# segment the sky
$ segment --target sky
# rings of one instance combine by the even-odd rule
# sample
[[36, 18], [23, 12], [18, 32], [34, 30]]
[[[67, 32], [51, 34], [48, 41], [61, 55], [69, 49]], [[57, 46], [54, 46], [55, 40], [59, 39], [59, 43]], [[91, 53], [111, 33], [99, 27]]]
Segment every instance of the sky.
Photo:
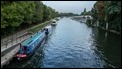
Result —
[[44, 4], [51, 7], [52, 8], [59, 12], [73, 13], [77, 14], [81, 14], [82, 11], [83, 13], [85, 7], [87, 11], [90, 11], [96, 1], [42, 1], [43, 3]]

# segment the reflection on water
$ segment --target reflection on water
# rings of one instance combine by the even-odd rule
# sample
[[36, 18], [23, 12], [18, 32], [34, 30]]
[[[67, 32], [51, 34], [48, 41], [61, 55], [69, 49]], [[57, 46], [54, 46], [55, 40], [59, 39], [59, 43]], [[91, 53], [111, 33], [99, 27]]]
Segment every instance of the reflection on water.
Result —
[[[22, 61], [21, 63], [16, 61], [16, 62], [14, 61], [10, 64], [4, 67], [8, 67], [11, 68], [15, 67], [20, 68], [18, 67], [25, 68], [46, 68], [44, 67], [49, 68], [105, 68], [109, 67], [116, 68], [121, 67], [121, 41], [120, 36], [117, 35], [97, 28], [92, 28], [87, 26], [86, 24], [78, 22], [79, 21], [72, 20], [69, 18], [63, 18], [58, 21], [57, 20], [57, 25], [54, 29], [51, 35], [46, 38], [42, 45], [40, 45], [40, 46], [34, 55], [28, 60], [26, 62]], [[18, 65], [15, 64], [19, 63], [18, 64]]]

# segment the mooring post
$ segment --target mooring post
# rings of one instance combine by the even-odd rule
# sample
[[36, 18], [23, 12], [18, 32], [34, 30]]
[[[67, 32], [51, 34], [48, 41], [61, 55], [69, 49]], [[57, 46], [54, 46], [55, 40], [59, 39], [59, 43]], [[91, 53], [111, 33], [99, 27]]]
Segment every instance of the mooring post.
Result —
[[108, 30], [108, 23], [106, 23], [106, 30]]

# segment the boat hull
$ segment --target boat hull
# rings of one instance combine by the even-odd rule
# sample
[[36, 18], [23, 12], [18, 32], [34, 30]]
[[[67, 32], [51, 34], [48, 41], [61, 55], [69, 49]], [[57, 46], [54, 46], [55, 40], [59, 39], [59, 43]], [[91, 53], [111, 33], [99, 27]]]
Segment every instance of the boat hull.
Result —
[[30, 57], [33, 55], [34, 55], [34, 54], [39, 47], [42, 43], [46, 37], [46, 35], [40, 42], [32, 51], [32, 52], [26, 55], [26, 57], [22, 57], [22, 58], [17, 57], [18, 60], [21, 61]]
[[[38, 48], [42, 43], [46, 37], [50, 35], [52, 31], [52, 27], [50, 26], [46, 26], [48, 27], [45, 27], [44, 31], [40, 32], [39, 32], [32, 37], [27, 40], [24, 42], [20, 44], [20, 49], [16, 55], [16, 56], [18, 60], [22, 60], [27, 58], [33, 55]], [[47, 35], [47, 33], [48, 33], [48, 34]]]

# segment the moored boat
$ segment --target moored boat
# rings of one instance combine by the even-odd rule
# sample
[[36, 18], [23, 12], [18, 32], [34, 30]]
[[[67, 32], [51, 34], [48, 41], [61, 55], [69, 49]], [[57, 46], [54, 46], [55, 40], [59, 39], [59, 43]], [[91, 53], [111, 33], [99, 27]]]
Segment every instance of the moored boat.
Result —
[[56, 20], [52, 20], [52, 23], [56, 23]]
[[51, 23], [52, 27], [53, 26], [57, 25], [57, 23]]
[[20, 48], [16, 56], [18, 60], [21, 60], [27, 58], [35, 53], [35, 52], [40, 45], [42, 43], [46, 36], [47, 36], [52, 32], [51, 29], [52, 29], [51, 26], [48, 26], [44, 28], [43, 31], [41, 31], [37, 33], [30, 38], [21, 43], [20, 44]]

